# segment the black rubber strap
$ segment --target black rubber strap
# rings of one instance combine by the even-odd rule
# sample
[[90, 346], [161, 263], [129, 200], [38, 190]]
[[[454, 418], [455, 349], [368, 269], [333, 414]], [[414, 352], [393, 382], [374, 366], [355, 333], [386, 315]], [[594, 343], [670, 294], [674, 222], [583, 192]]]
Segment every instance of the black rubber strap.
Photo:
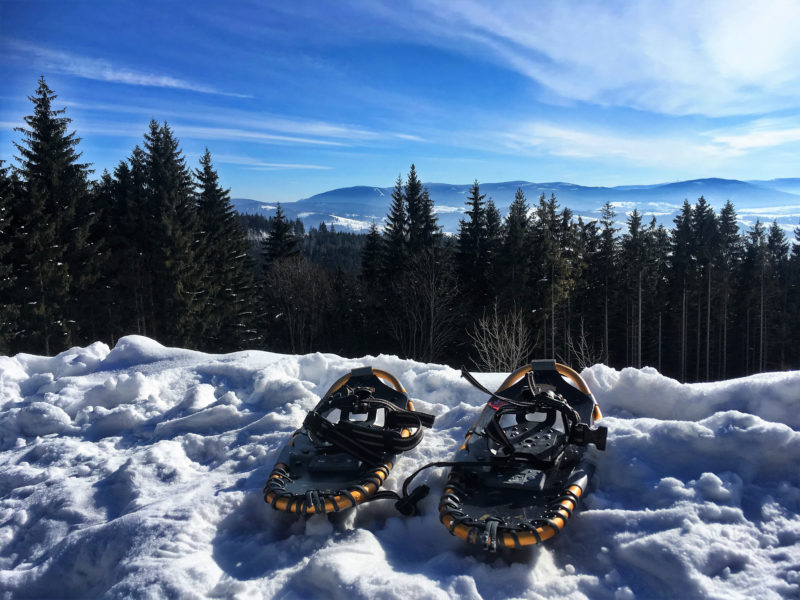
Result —
[[483, 548], [491, 552], [495, 552], [497, 549], [497, 539], [499, 520], [491, 518], [484, 522], [484, 531], [482, 536]]

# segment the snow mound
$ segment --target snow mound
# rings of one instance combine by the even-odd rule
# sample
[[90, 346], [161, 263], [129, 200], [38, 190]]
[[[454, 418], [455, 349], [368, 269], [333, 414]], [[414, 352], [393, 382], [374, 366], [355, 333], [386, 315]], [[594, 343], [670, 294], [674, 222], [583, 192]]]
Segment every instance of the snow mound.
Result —
[[681, 384], [677, 381], [663, 376], [655, 369], [647, 367], [640, 370], [629, 368], [617, 371], [604, 365], [596, 365], [584, 371], [583, 375], [602, 407], [605, 414], [615, 413], [631, 416], [648, 416], [663, 419], [698, 420], [709, 416], [720, 410], [736, 410], [759, 416], [768, 420], [784, 423], [794, 428], [800, 428], [800, 413], [797, 409], [800, 398], [800, 372], [767, 373], [715, 383]]
[[[217, 356], [165, 347], [147, 338], [129, 335], [111, 349], [100, 343], [47, 358], [21, 354], [0, 360], [0, 593], [12, 597], [106, 597], [454, 598], [775, 598], [800, 596], [800, 373], [772, 373], [719, 383], [683, 385], [650, 369], [616, 371], [597, 364], [583, 373], [601, 405], [609, 431], [608, 451], [598, 454], [594, 489], [564, 532], [549, 543], [514, 554], [488, 555], [452, 537], [438, 521], [436, 507], [446, 470], [434, 468], [419, 477], [433, 488], [418, 517], [402, 518], [389, 502], [376, 502], [330, 517], [295, 518], [265, 505], [261, 490], [281, 447], [330, 385], [349, 370], [368, 363], [398, 376], [418, 409], [438, 416], [421, 445], [398, 460], [386, 486], [398, 490], [404, 478], [425, 462], [450, 458], [487, 399], [450, 369], [382, 355], [354, 360], [327, 354], [291, 356], [251, 351]], [[497, 387], [503, 374], [480, 374], [482, 383]]]

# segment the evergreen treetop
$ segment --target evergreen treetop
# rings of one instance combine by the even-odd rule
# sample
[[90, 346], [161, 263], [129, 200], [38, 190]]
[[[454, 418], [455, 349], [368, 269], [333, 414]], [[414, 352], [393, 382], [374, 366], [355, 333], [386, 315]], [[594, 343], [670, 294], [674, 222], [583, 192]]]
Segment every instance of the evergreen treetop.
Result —
[[[271, 228], [268, 235], [262, 242], [262, 250], [265, 261], [265, 266], [268, 267], [278, 259], [297, 255], [299, 252], [299, 241], [294, 234], [294, 228], [292, 223], [287, 220], [283, 211], [280, 203], [277, 203], [276, 213], [271, 222]], [[324, 223], [321, 223], [319, 232], [323, 234], [323, 227]], [[327, 226], [324, 231], [327, 232]]]

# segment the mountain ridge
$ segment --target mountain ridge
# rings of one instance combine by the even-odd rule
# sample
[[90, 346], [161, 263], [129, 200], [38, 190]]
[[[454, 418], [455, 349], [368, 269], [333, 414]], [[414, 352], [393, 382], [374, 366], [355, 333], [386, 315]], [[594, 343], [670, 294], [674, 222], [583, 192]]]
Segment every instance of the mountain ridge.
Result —
[[[800, 178], [783, 178], [749, 181], [711, 177], [683, 181], [607, 187], [601, 186], [585, 186], [568, 182], [533, 182], [518, 180], [480, 184], [481, 193], [492, 199], [500, 212], [505, 214], [518, 188], [523, 190], [532, 208], [543, 193], [547, 198], [553, 193], [561, 207], [567, 207], [585, 219], [598, 219], [602, 205], [609, 201], [615, 208], [619, 222], [624, 223], [624, 217], [636, 208], [646, 217], [653, 217], [669, 227], [685, 199], [694, 204], [701, 195], [718, 211], [728, 199], [735, 205], [742, 227], [750, 226], [757, 219], [764, 221], [776, 220], [790, 233], [800, 218]], [[388, 210], [394, 186], [386, 187], [360, 185], [334, 189], [292, 202], [281, 203], [286, 216], [292, 219], [300, 218], [307, 227], [315, 227], [323, 222], [354, 231], [366, 231], [374, 220], [380, 227]], [[465, 206], [465, 200], [473, 184], [460, 184], [428, 182], [426, 186], [439, 216], [439, 223], [446, 232], [455, 233]], [[235, 198], [231, 201], [238, 212], [274, 215], [276, 204], [243, 198]]]

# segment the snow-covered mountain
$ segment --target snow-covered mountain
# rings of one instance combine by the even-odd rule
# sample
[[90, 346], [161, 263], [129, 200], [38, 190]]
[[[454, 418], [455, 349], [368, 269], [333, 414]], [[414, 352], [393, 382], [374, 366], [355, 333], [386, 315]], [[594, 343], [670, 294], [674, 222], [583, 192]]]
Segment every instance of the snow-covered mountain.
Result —
[[[487, 399], [449, 367], [383, 356], [350, 359], [328, 354], [290, 356], [254, 351], [215, 355], [164, 347], [150, 339], [132, 336], [121, 339], [112, 350], [100, 342], [50, 358], [23, 354], [0, 359], [0, 594], [4, 597], [165, 597], [401, 599], [602, 598], [800, 598], [800, 372], [773, 373], [717, 383], [682, 385], [648, 368], [617, 371], [598, 364], [582, 373], [600, 403], [609, 432], [608, 450], [598, 454], [594, 487], [561, 535], [546, 543], [514, 554], [489, 555], [451, 536], [438, 520], [436, 506], [444, 481], [444, 469], [427, 470], [418, 478], [433, 488], [417, 517], [401, 517], [390, 502], [378, 501], [329, 517], [298, 518], [273, 510], [263, 502], [262, 489], [279, 451], [332, 382], [355, 367], [367, 364], [393, 372], [404, 384], [418, 409], [438, 416], [420, 445], [399, 459], [385, 486], [396, 491], [404, 478], [425, 462], [450, 459]], [[503, 374], [478, 374], [484, 385], [497, 386]]]
[[[616, 208], [619, 222], [624, 223], [626, 214], [637, 208], [647, 217], [655, 216], [659, 222], [670, 227], [685, 198], [693, 204], [702, 195], [718, 210], [729, 200], [734, 203], [742, 226], [750, 226], [758, 219], [769, 222], [776, 218], [789, 234], [800, 221], [800, 179], [777, 179], [766, 181], [745, 181], [711, 178], [671, 183], [609, 187], [590, 187], [561, 182], [535, 183], [520, 181], [480, 184], [481, 193], [494, 200], [501, 213], [505, 215], [518, 187], [524, 191], [530, 205], [535, 204], [540, 196], [554, 194], [561, 205], [588, 219], [598, 218], [601, 206], [610, 201]], [[324, 221], [349, 230], [366, 231], [373, 220], [380, 226], [388, 210], [393, 188], [357, 186], [328, 191], [312, 197], [281, 205], [288, 217], [302, 219], [308, 228]], [[439, 222], [447, 232], [457, 232], [471, 184], [456, 185], [437, 183], [426, 183], [439, 217]], [[268, 216], [274, 213], [275, 206], [248, 199], [233, 199], [234, 206], [241, 212], [258, 213]]]

